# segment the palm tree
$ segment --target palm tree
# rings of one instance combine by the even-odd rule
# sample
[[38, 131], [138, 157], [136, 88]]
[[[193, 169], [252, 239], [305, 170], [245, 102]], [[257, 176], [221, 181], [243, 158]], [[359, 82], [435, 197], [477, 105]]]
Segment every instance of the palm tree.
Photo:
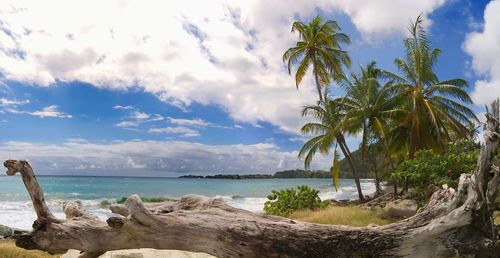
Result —
[[336, 21], [330, 20], [324, 23], [320, 15], [308, 22], [307, 25], [299, 21], [295, 21], [292, 26], [292, 32], [298, 32], [300, 40], [296, 44], [296, 46], [289, 48], [283, 55], [283, 62], [288, 62], [288, 72], [291, 74], [292, 65], [299, 64], [295, 76], [297, 89], [311, 64], [319, 96], [319, 100], [322, 100], [322, 88], [330, 83], [330, 79], [333, 75], [337, 80], [342, 73], [342, 65], [350, 66], [350, 58], [346, 51], [341, 49], [341, 43], [350, 44], [350, 39], [347, 35], [340, 33], [341, 29]]
[[401, 99], [401, 104], [407, 113], [399, 123], [400, 127], [394, 129], [401, 135], [405, 135], [410, 138], [407, 146], [408, 158], [412, 159], [417, 150], [425, 148], [432, 148], [439, 151], [452, 134], [459, 137], [466, 137], [469, 131], [466, 125], [472, 119], [478, 120], [472, 111], [464, 105], [473, 103], [465, 89], [468, 85], [467, 81], [460, 79], [452, 79], [440, 82], [433, 69], [438, 60], [441, 50], [431, 47], [425, 31], [422, 25], [423, 19], [420, 14], [415, 22], [411, 24], [409, 30], [412, 35], [404, 40], [406, 55], [405, 60], [399, 57], [395, 59], [395, 63], [404, 76], [400, 76], [386, 72], [385, 75], [397, 81], [396, 87], [399, 92], [397, 96]]
[[358, 193], [359, 199], [364, 200], [356, 167], [355, 167], [352, 155], [346, 143], [343, 133], [343, 129], [341, 123], [344, 116], [341, 111], [341, 107], [334, 101], [328, 99], [326, 94], [323, 100], [318, 101], [318, 105], [305, 106], [302, 111], [302, 116], [312, 116], [319, 122], [313, 122], [305, 124], [301, 129], [303, 134], [311, 134], [316, 135], [304, 144], [299, 153], [299, 157], [301, 158], [305, 156], [304, 163], [307, 170], [314, 155], [318, 150], [322, 153], [327, 154], [331, 148], [335, 146], [334, 151], [334, 162], [332, 171], [335, 175], [335, 170], [337, 163], [336, 146], [338, 145], [350, 165], [355, 181]]
[[368, 139], [371, 137], [375, 138], [383, 149], [386, 157], [393, 171], [394, 167], [388, 142], [390, 137], [389, 133], [391, 124], [397, 114], [403, 112], [397, 105], [398, 103], [393, 94], [394, 88], [391, 80], [381, 85], [378, 79], [385, 77], [386, 71], [376, 68], [376, 62], [373, 61], [365, 67], [361, 66], [359, 76], [351, 72], [351, 80], [344, 75], [341, 86], [346, 92], [345, 96], [336, 100], [345, 112], [345, 116], [342, 125], [345, 131], [354, 134], [361, 132], [362, 138], [360, 146], [362, 157], [362, 161], [365, 162], [368, 145]]
[[355, 134], [361, 131], [362, 135], [361, 149], [363, 162], [366, 158], [367, 146], [367, 141], [368, 135], [372, 132], [388, 152], [388, 129], [389, 123], [396, 112], [401, 112], [397, 106], [397, 101], [395, 101], [392, 93], [394, 89], [391, 81], [386, 82], [383, 86], [377, 79], [383, 76], [383, 70], [376, 68], [376, 62], [373, 61], [365, 67], [360, 67], [361, 72], [359, 76], [351, 72], [351, 80], [344, 76], [341, 86], [346, 92], [346, 95], [336, 100], [346, 113], [343, 123], [344, 128], [352, 134]]

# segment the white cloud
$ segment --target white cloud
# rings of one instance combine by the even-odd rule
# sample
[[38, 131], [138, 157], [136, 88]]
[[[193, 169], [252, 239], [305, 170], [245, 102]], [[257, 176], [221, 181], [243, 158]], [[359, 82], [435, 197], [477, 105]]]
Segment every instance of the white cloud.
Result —
[[200, 136], [200, 133], [196, 130], [181, 126], [179, 127], [175, 127], [157, 128], [153, 128], [149, 129], [148, 133], [157, 133], [174, 134], [178, 134], [182, 137], [195, 137]]
[[[191, 173], [205, 174], [224, 173], [272, 173], [278, 170], [303, 168], [303, 161], [297, 158], [298, 152], [283, 152], [278, 150], [275, 145], [268, 143], [263, 143], [251, 145], [223, 145], [215, 146], [179, 141], [118, 141], [102, 144], [90, 143], [84, 140], [68, 141], [59, 145], [46, 145], [38, 143], [20, 142], [7, 142], [0, 145], [0, 160], [5, 160], [9, 158], [24, 159], [30, 159], [35, 172], [55, 173], [58, 171], [71, 174], [73, 170], [84, 170], [94, 169], [104, 171], [112, 171], [115, 175], [120, 174], [125, 170], [157, 171], [156, 175], [168, 172], [180, 174]], [[331, 161], [328, 156], [316, 155], [313, 160], [312, 169], [329, 169]]]
[[140, 111], [139, 109], [132, 106], [122, 106], [118, 105], [113, 107], [113, 109], [125, 110], [129, 111], [127, 116], [121, 118], [124, 119], [130, 119], [133, 121], [123, 121], [116, 124], [115, 125], [115, 126], [122, 127], [126, 129], [131, 129], [128, 127], [135, 127], [140, 125], [144, 123], [164, 120], [164, 117], [158, 114], [150, 114]]
[[444, 4], [447, 0], [424, 0], [412, 1], [390, 0], [361, 0], [355, 1], [335, 0], [334, 3], [345, 13], [350, 16], [352, 21], [356, 27], [363, 35], [367, 39], [380, 41], [380, 37], [398, 34], [407, 33], [407, 27], [410, 21], [415, 19], [421, 12], [424, 16], [424, 21], [427, 26], [431, 23], [430, 19], [425, 16]]
[[301, 142], [303, 143], [307, 141], [308, 139], [307, 137], [303, 136], [299, 137], [291, 137], [290, 136], [289, 141], [294, 142]]
[[154, 121], [159, 121], [164, 120], [164, 117], [158, 114], [153, 114], [151, 115], [152, 117], [147, 121], [151, 122]]
[[230, 129], [239, 128], [235, 125], [234, 127], [226, 126], [221, 125], [206, 121], [200, 118], [192, 119], [187, 119], [177, 118], [167, 117], [170, 123], [179, 125], [184, 126], [199, 127], [203, 128], [208, 127], [221, 128], [226, 129]]
[[134, 109], [134, 107], [129, 105], [127, 106], [123, 106], [117, 105], [112, 108], [114, 109], [123, 109], [125, 110]]
[[26, 104], [30, 102], [29, 100], [21, 101], [14, 100], [10, 100], [5, 98], [0, 98], [0, 114], [3, 114], [7, 112], [10, 113], [17, 114], [21, 114], [25, 112], [17, 109], [17, 106], [20, 105]]
[[50, 106], [44, 107], [43, 109], [39, 111], [29, 112], [28, 114], [42, 118], [47, 117], [67, 118], [72, 118], [72, 116], [61, 112], [59, 111], [57, 111], [57, 105], [52, 105]]
[[167, 117], [170, 122], [170, 123], [187, 126], [196, 126], [203, 127], [212, 126], [213, 124], [202, 119], [178, 119], [170, 117]]
[[16, 106], [19, 105], [26, 104], [30, 102], [29, 100], [23, 101], [11, 100], [4, 98], [0, 98], [0, 107]]
[[318, 8], [329, 14], [341, 11], [348, 14], [358, 29], [367, 39], [372, 35], [400, 34], [406, 29], [409, 19], [421, 12], [429, 13], [443, 4], [443, 0], [402, 1], [398, 0], [330, 1], [266, 1], [262, 0], [246, 1], [147, 1], [91, 1], [77, 2], [61, 0], [53, 2], [49, 5], [40, 1], [23, 2], [15, 1], [1, 1], [0, 6], [1, 19], [0, 40], [0, 71], [6, 79], [50, 87], [55, 81], [82, 81], [101, 88], [120, 89], [139, 87], [163, 100], [182, 108], [194, 102], [204, 105], [212, 104], [220, 107], [236, 120], [257, 125], [259, 121], [269, 122], [286, 131], [296, 133], [303, 122], [299, 116], [301, 107], [314, 102], [317, 98], [311, 77], [306, 78], [298, 91], [294, 90], [294, 78], [288, 75], [281, 60], [283, 52], [295, 42], [297, 36], [290, 33], [291, 23], [298, 18], [305, 21], [316, 15]]
[[122, 122], [115, 124], [115, 126], [122, 127], [134, 127], [139, 125], [139, 123], [132, 121], [122, 121]]
[[498, 15], [500, 12], [500, 0], [489, 2], [484, 12], [484, 23], [482, 32], [473, 32], [468, 34], [464, 43], [464, 48], [472, 57], [472, 66], [475, 72], [479, 75], [483, 75], [485, 79], [476, 81], [474, 91], [470, 94], [475, 104], [490, 104], [490, 102], [496, 98], [500, 97], [500, 59], [498, 58], [500, 55], [500, 16]]
[[31, 102], [30, 100], [20, 101], [15, 100], [11, 100], [4, 98], [0, 98], [0, 114], [6, 113], [6, 112], [14, 114], [28, 114], [42, 118], [47, 117], [69, 118], [73, 117], [72, 116], [59, 111], [57, 111], [57, 105], [52, 105], [45, 107], [41, 110], [32, 112], [21, 110], [18, 109], [17, 106], [26, 104]]
[[130, 114], [129, 118], [141, 120], [150, 118], [150, 115], [139, 111], [134, 111]]

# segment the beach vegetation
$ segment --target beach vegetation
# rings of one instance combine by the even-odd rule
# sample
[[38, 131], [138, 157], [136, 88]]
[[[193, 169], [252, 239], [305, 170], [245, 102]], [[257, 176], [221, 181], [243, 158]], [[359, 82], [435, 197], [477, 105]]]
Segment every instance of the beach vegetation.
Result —
[[287, 63], [289, 75], [293, 66], [298, 64], [295, 76], [296, 86], [297, 88], [311, 66], [320, 101], [323, 99], [322, 91], [330, 82], [332, 78], [339, 80], [343, 72], [342, 66], [350, 66], [351, 60], [346, 50], [342, 50], [341, 44], [351, 44], [349, 36], [340, 32], [341, 28], [336, 21], [330, 20], [323, 22], [322, 16], [317, 16], [311, 20], [307, 24], [296, 20], [292, 25], [292, 33], [297, 32], [299, 35], [299, 39], [294, 46], [285, 51], [283, 55], [283, 62]]
[[479, 144], [469, 140], [458, 140], [448, 144], [443, 154], [436, 154], [430, 149], [420, 150], [415, 153], [415, 157], [400, 163], [394, 173], [391, 174], [391, 178], [401, 183], [407, 181], [410, 186], [415, 188], [410, 195], [418, 202], [421, 207], [427, 201], [434, 190], [445, 184], [456, 189], [460, 175], [464, 173], [468, 174], [472, 174], [477, 163], [480, 148]]
[[103, 208], [108, 208], [111, 204], [108, 200], [104, 200], [100, 202], [100, 207]]
[[327, 208], [313, 211], [307, 210], [296, 211], [290, 214], [289, 218], [296, 220], [313, 223], [335, 225], [342, 225], [360, 227], [365, 227], [371, 224], [382, 225], [390, 224], [391, 221], [380, 217], [383, 213], [382, 209], [372, 210], [355, 206], [328, 206]]
[[51, 255], [48, 253], [43, 251], [37, 250], [27, 250], [16, 246], [13, 240], [8, 240], [4, 241], [0, 241], [0, 257], [5, 258], [58, 258], [62, 256], [60, 255]]
[[298, 186], [297, 185], [297, 189], [293, 188], [282, 189], [278, 191], [272, 189], [272, 194], [267, 196], [268, 200], [264, 205], [264, 214], [286, 217], [295, 211], [302, 210], [314, 210], [327, 207], [330, 202], [321, 200], [318, 195], [319, 191], [311, 188], [306, 185]]

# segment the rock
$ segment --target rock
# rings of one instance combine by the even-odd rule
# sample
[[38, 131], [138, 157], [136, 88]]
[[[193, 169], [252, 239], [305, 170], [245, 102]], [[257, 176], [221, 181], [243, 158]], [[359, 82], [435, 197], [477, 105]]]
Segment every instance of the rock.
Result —
[[357, 206], [360, 207], [365, 208], [373, 210], [378, 209], [380, 209], [386, 206], [387, 203], [393, 199], [393, 195], [392, 193], [388, 193], [383, 195], [382, 195], [368, 202], [360, 204]]
[[380, 225], [372, 223], [368, 225], [366, 226], [368, 227], [377, 227]]
[[2, 236], [4, 238], [8, 238], [12, 236], [13, 234], [13, 230], [9, 227], [2, 225], [0, 225], [0, 236]]
[[417, 202], [413, 200], [407, 199], [400, 199], [387, 203], [387, 204], [384, 209], [386, 210], [386, 215], [390, 217], [400, 219], [409, 217], [413, 215], [417, 212], [418, 206]]
[[348, 200], [341, 200], [329, 199], [330, 203], [330, 205], [337, 206], [347, 206], [349, 204], [350, 200], [346, 199]]
[[20, 229], [14, 228], [13, 230], [13, 234], [15, 235], [26, 234], [24, 233], [29, 233], [29, 231], [27, 230]]

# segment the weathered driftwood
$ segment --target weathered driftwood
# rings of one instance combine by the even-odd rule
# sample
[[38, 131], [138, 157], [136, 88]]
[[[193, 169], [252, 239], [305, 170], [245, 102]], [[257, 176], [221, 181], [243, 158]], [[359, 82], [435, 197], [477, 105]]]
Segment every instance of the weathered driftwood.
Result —
[[81, 210], [74, 202], [64, 205], [66, 220], [57, 219], [51, 213], [45, 203], [42, 191], [28, 162], [9, 160], [4, 163], [10, 176], [19, 171], [32, 199], [38, 216], [30, 233], [17, 237], [16, 244], [23, 248], [44, 250], [54, 253], [63, 253], [68, 249], [82, 250], [82, 257], [96, 257], [109, 250], [140, 248], [175, 249], [208, 253], [220, 257], [347, 257], [384, 256], [391, 257], [406, 256], [425, 257], [473, 255], [484, 257], [497, 257], [500, 253], [497, 232], [492, 220], [492, 213], [496, 205], [494, 201], [499, 189], [500, 171], [495, 157], [500, 139], [498, 102], [495, 102], [487, 116], [487, 123], [484, 131], [485, 145], [481, 152], [476, 170], [473, 175], [462, 174], [457, 191], [445, 186], [433, 194], [428, 205], [418, 211], [416, 215], [405, 220], [385, 226], [360, 228], [356, 227], [310, 224], [279, 217], [261, 215], [229, 206], [221, 200], [197, 195], [187, 195], [176, 203], [144, 204], [137, 195], [131, 195], [123, 205], [111, 205], [111, 211], [122, 216], [110, 217], [106, 222]]

